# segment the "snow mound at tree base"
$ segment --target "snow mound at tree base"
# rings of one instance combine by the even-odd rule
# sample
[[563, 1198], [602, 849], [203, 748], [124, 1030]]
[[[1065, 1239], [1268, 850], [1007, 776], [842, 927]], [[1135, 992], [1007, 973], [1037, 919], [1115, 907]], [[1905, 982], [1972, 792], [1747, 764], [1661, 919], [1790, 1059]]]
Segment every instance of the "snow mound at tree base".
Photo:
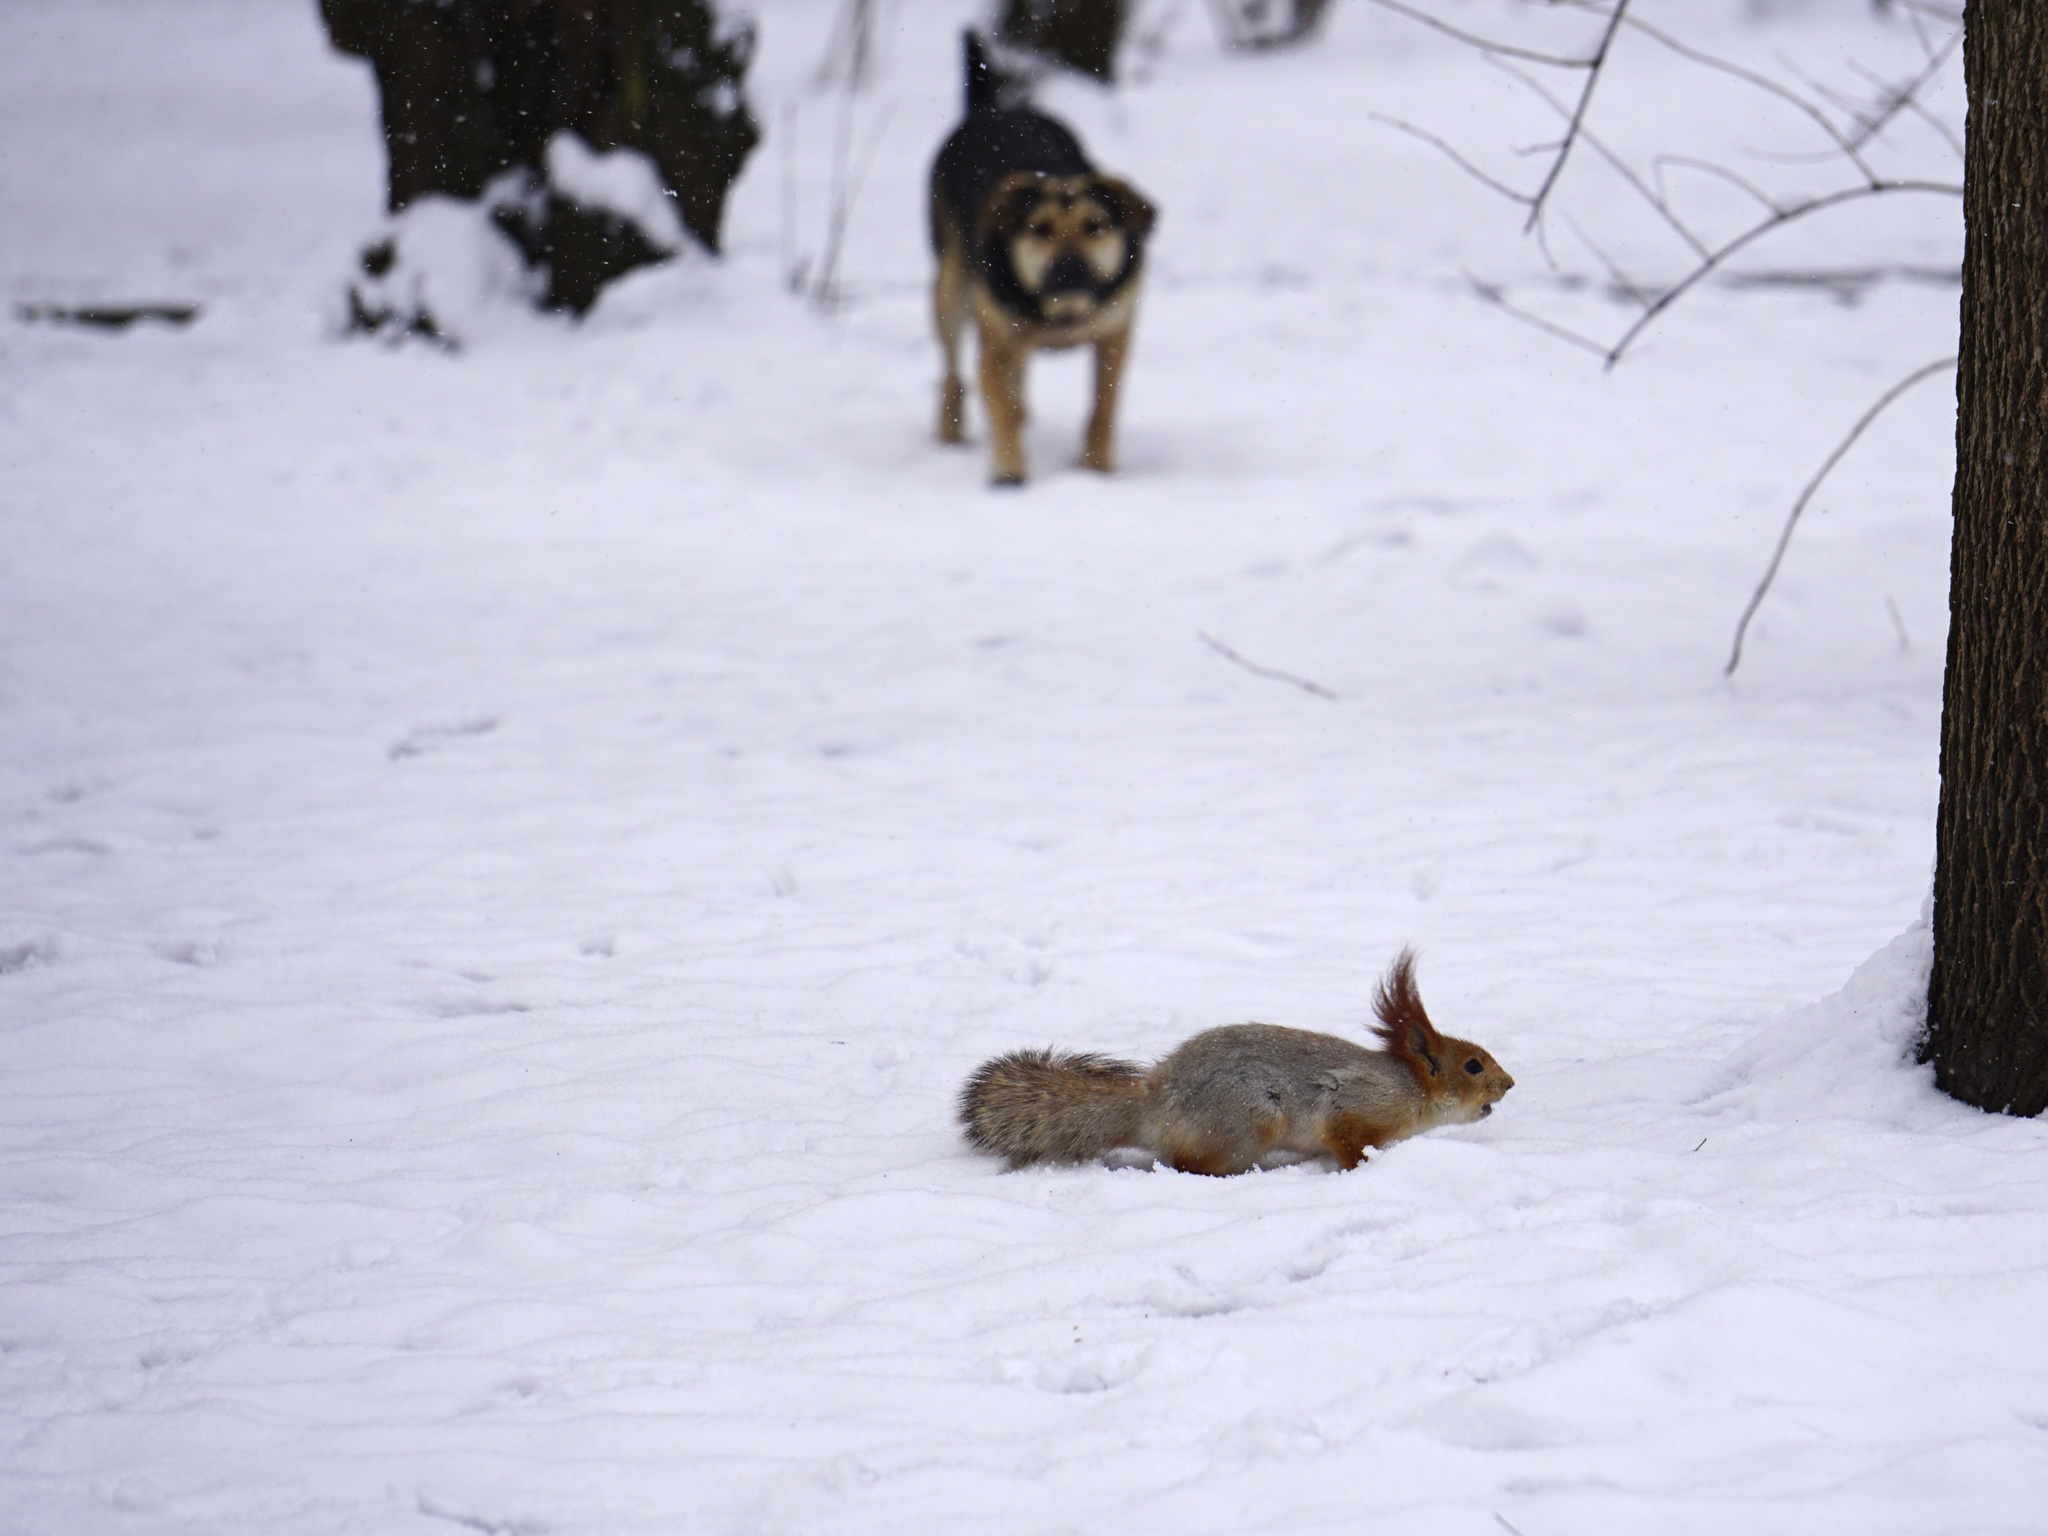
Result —
[[490, 328], [495, 314], [507, 309], [567, 312], [581, 319], [610, 285], [638, 270], [672, 261], [688, 244], [680, 219], [649, 157], [630, 148], [597, 155], [572, 133], [561, 132], [549, 144], [546, 179], [522, 169], [498, 177], [480, 200], [470, 201], [435, 194], [421, 198], [396, 215], [360, 255], [360, 275], [348, 286], [343, 330], [398, 341], [415, 338], [454, 350]]
[[1931, 904], [1911, 927], [1857, 968], [1839, 993], [1783, 1015], [1735, 1053], [1716, 1074], [1701, 1103], [1721, 1107], [1738, 1107], [1751, 1118], [1872, 1120], [1902, 1126], [1921, 1123], [1929, 1109], [1962, 1109], [1933, 1088], [1932, 1069], [1918, 1064], [1913, 1057], [1924, 1026], [1932, 948]]

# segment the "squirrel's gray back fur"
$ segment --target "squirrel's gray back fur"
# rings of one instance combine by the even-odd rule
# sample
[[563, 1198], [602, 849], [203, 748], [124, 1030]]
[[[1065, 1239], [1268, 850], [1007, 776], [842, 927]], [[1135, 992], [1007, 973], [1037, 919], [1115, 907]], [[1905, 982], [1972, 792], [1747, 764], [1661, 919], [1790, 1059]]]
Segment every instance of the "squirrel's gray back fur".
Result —
[[1244, 1167], [1270, 1149], [1316, 1155], [1326, 1150], [1318, 1130], [1335, 1110], [1348, 1110], [1368, 1120], [1385, 1119], [1422, 1108], [1426, 1100], [1409, 1068], [1394, 1058], [1341, 1037], [1280, 1026], [1253, 1023], [1212, 1028], [1191, 1038], [1153, 1067], [1138, 1144], [1168, 1157], [1184, 1152], [1188, 1127], [1202, 1127], [1210, 1133], [1205, 1159]]

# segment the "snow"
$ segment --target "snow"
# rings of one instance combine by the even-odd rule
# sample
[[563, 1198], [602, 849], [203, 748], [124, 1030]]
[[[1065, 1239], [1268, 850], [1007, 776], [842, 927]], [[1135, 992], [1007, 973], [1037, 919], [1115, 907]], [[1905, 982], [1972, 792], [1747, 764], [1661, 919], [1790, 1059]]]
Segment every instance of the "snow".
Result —
[[[418, 199], [376, 229], [370, 242], [387, 258], [352, 273], [350, 284], [365, 315], [374, 318], [387, 337], [425, 333], [439, 344], [460, 347], [515, 318], [522, 300], [531, 301], [545, 291], [546, 283], [524, 266], [511, 242], [479, 216], [479, 203], [431, 193]], [[497, 179], [486, 204], [515, 203], [522, 189], [518, 172]], [[339, 302], [333, 327], [345, 329]]]
[[672, 202], [651, 159], [639, 151], [619, 149], [600, 154], [591, 150], [576, 134], [564, 131], [552, 136], [547, 149], [548, 183], [585, 207], [606, 209], [633, 222], [657, 249], [674, 252], [687, 238]]
[[[831, 311], [787, 291], [827, 227], [838, 101], [814, 86], [836, 5], [767, 2], [749, 93], [769, 134], [732, 199], [727, 252], [634, 275], [580, 325], [504, 307], [459, 354], [336, 337], [341, 289], [382, 214], [372, 83], [296, 0], [15, 0], [0, 10], [0, 277], [8, 304], [196, 300], [199, 322], [109, 335], [10, 320], [0, 335], [0, 1193], [0, 1525], [63, 1533], [1278, 1532], [2035, 1532], [2048, 1488], [2048, 1159], [2043, 1128], [1948, 1102], [1907, 1058], [1926, 959], [1954, 402], [1924, 385], [1861, 441], [1813, 505], [1732, 683], [1719, 675], [1730, 632], [1799, 485], [1882, 388], [1954, 346], [1956, 287], [1903, 274], [1956, 264], [1955, 205], [1907, 199], [1842, 224], [1830, 265], [1878, 271], [1846, 309], [1823, 287], [1702, 288], [1614, 372], [1474, 299], [1467, 270], [1560, 321], [1612, 329], [1625, 310], [1550, 273], [1507, 206], [1370, 113], [1406, 119], [1512, 170], [1547, 119], [1454, 45], [1355, 3], [1311, 51], [1229, 59], [1188, 6], [1138, 78], [1112, 94], [1056, 83], [1046, 98], [1164, 209], [1126, 392], [1121, 475], [1076, 471], [1085, 363], [1034, 362], [1031, 486], [989, 490], [983, 451], [938, 448], [921, 172], [956, 108], [958, 3], [895, 5], [846, 160], [866, 166]], [[952, 1096], [985, 1055], [1045, 1042], [1152, 1057], [1203, 1026], [1254, 1018], [1349, 1033], [1402, 942], [1440, 1025], [1488, 1046], [1519, 1083], [1489, 1121], [1410, 1140], [1345, 1176], [1311, 1164], [1214, 1181], [1129, 1166], [1005, 1172], [960, 1144]], [[1820, 0], [1792, 8], [1664, 7], [1697, 41], [1846, 82], [1920, 57], [1906, 21]], [[1782, 128], [1691, 106], [1687, 71], [1642, 49], [1606, 130], [1750, 153]], [[1649, 270], [1672, 256], [1590, 175], [1570, 205], [1608, 255]], [[1757, 255], [1768, 272], [1829, 252], [1818, 227]], [[1335, 698], [1236, 666], [1201, 636]], [[1942, 165], [1902, 129], [1902, 163]]]

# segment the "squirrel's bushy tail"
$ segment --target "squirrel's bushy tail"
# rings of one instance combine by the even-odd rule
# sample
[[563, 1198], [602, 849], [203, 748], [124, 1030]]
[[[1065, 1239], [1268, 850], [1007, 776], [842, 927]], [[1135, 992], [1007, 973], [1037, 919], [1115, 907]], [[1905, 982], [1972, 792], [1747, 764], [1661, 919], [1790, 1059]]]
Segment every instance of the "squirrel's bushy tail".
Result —
[[1025, 1050], [990, 1059], [974, 1072], [962, 1091], [958, 1114], [970, 1142], [981, 1150], [1005, 1157], [1013, 1168], [1040, 1161], [1081, 1162], [1131, 1142], [1138, 1130], [1147, 1074], [1133, 1063], [1089, 1053]]

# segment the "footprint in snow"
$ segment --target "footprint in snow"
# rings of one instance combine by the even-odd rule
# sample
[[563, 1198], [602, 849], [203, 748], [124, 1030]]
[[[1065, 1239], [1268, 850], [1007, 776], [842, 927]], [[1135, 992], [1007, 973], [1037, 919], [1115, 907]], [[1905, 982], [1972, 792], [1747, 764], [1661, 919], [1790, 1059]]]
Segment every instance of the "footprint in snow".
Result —
[[51, 964], [58, 958], [58, 946], [55, 938], [11, 944], [0, 943], [0, 976], [25, 970], [33, 966]]
[[1541, 562], [1524, 545], [1510, 535], [1496, 534], [1476, 542], [1458, 562], [1459, 580], [1465, 585], [1485, 590], [1496, 590], [1514, 576], [1537, 569]]

